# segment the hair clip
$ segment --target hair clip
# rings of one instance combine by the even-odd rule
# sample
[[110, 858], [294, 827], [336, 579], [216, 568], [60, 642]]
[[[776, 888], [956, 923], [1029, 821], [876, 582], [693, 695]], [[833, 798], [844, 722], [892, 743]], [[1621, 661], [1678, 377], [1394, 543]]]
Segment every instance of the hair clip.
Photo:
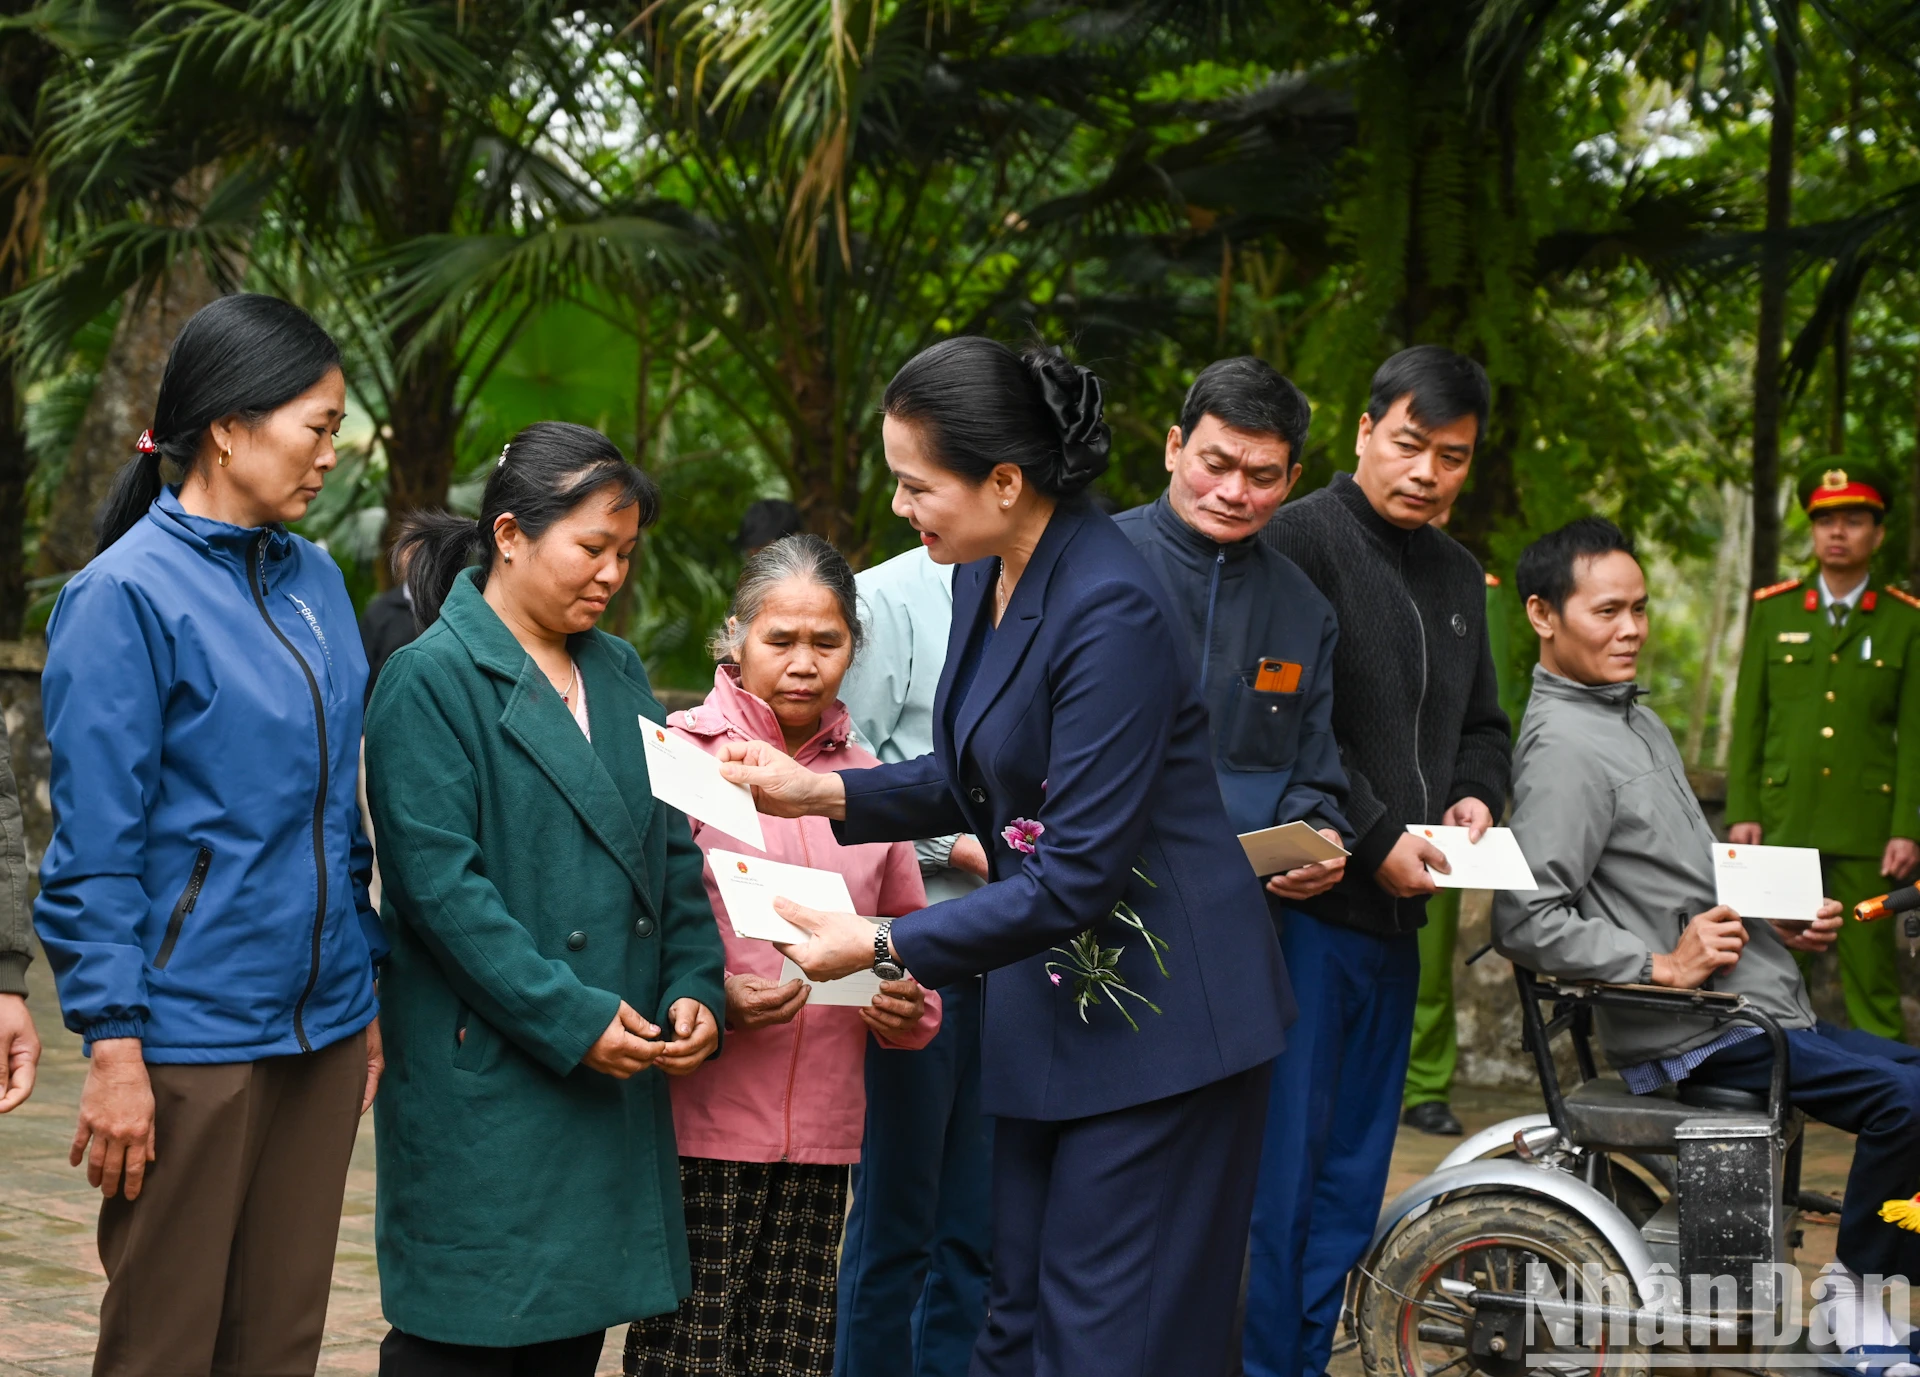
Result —
[[508, 452], [510, 448], [511, 441], [504, 445], [496, 464], [496, 469], [504, 465], [508, 456]]
[[150, 430], [143, 430], [137, 440], [135, 447], [136, 451], [142, 455], [157, 453], [157, 447]]

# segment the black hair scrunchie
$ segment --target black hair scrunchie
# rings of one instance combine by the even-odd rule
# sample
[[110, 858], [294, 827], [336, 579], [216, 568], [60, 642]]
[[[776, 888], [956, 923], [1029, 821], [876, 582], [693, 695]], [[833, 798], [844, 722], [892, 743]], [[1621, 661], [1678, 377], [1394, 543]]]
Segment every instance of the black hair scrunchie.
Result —
[[1104, 419], [1102, 383], [1094, 371], [1071, 363], [1056, 355], [1036, 367], [1044, 401], [1059, 430], [1062, 456], [1058, 479], [1061, 490], [1071, 493], [1085, 486], [1106, 469], [1111, 445], [1111, 431]]

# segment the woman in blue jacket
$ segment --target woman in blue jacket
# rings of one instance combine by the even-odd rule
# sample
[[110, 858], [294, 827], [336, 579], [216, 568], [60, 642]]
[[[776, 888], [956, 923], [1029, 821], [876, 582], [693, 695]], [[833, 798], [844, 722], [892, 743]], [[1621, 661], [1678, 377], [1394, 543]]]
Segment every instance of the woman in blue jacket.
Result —
[[54, 823], [34, 917], [56, 978], [66, 1027], [84, 1036], [91, 1059], [71, 1158], [104, 1193], [98, 1244], [108, 1278], [95, 1374], [177, 1371], [312, 1372], [318, 1359], [345, 1178], [358, 1116], [372, 1100], [381, 1069], [372, 966], [386, 948], [365, 892], [372, 857], [356, 812], [356, 775], [366, 668], [342, 574], [327, 553], [284, 529], [305, 512], [337, 462], [334, 443], [347, 404], [337, 348], [299, 308], [263, 295], [235, 295], [197, 312], [171, 346], [150, 429], [108, 500], [98, 555], [64, 587], [50, 621], [43, 693]]
[[995, 1119], [991, 1315], [974, 1354], [974, 1374], [1164, 1374], [1226, 1371], [1263, 1128], [1271, 1061], [1282, 1047], [1287, 1005], [1282, 960], [1260, 887], [1224, 813], [1193, 667], [1163, 587], [1117, 527], [1080, 494], [1105, 466], [1109, 440], [1097, 378], [1049, 351], [1018, 356], [990, 340], [960, 337], [928, 349], [903, 367], [884, 394], [883, 443], [897, 485], [892, 509], [912, 524], [936, 561], [956, 565], [950, 647], [936, 700], [933, 754], [868, 770], [814, 775], [755, 742], [727, 748], [731, 777], [757, 786], [765, 812], [833, 816], [843, 844], [968, 832], [988, 843], [991, 884], [890, 923], [781, 905], [781, 912], [812, 935], [790, 954], [815, 979], [903, 966], [936, 987], [984, 971], [983, 1108]]

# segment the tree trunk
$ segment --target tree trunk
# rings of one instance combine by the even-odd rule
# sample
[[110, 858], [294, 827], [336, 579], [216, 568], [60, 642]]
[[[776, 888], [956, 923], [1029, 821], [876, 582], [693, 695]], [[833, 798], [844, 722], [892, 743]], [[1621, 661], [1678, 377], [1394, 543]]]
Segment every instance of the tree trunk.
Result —
[[1701, 663], [1690, 704], [1683, 758], [1689, 766], [1698, 765], [1703, 748], [1712, 688], [1719, 668], [1720, 650], [1727, 627], [1729, 606], [1734, 597], [1742, 537], [1740, 496], [1723, 490], [1724, 525], [1716, 556]]
[[[1725, 769], [1729, 757], [1733, 730], [1734, 707], [1750, 602], [1743, 596], [1729, 624], [1722, 659], [1721, 693], [1718, 714], [1718, 727], [1713, 762], [1715, 769]], [[1750, 547], [1753, 522], [1751, 500], [1736, 500], [1731, 506], [1729, 518], [1739, 532], [1741, 545]]]
[[[395, 388], [390, 438], [385, 442], [388, 461], [387, 523], [382, 547], [389, 550], [405, 517], [416, 510], [445, 507], [454, 466], [457, 423], [454, 406], [458, 378], [451, 347], [437, 343], [426, 348]], [[387, 561], [381, 560], [379, 575], [383, 588], [390, 577]], [[404, 340], [397, 342], [396, 352], [406, 347]]]
[[36, 570], [48, 576], [79, 570], [93, 557], [98, 537], [97, 517], [118, 472], [133, 456], [137, 436], [150, 425], [168, 350], [186, 319], [220, 295], [196, 256], [174, 262], [162, 283], [142, 303], [129, 296], [72, 447], [62, 481], [55, 492], [41, 534]]
[[1750, 584], [1757, 589], [1778, 579], [1781, 527], [1779, 498], [1782, 355], [1790, 264], [1785, 236], [1790, 224], [1796, 114], [1797, 56], [1795, 50], [1798, 0], [1788, 0], [1781, 12], [1785, 24], [1773, 43], [1778, 73], [1773, 99], [1766, 184], [1765, 240], [1761, 267], [1753, 390], [1752, 486], [1754, 519]]
[[24, 428], [21, 401], [17, 391], [14, 369], [0, 362], [0, 640], [19, 639], [28, 600], [24, 537], [28, 483], [32, 466]]
[[1909, 590], [1920, 590], [1920, 351], [1916, 351], [1914, 370], [1914, 409], [1915, 439], [1909, 462], [1909, 480], [1907, 486], [1910, 510], [1907, 579]]
[[850, 467], [837, 452], [841, 432], [836, 414], [840, 399], [825, 327], [816, 323], [788, 352], [783, 369], [799, 418], [791, 434], [790, 479], [793, 500], [799, 508], [806, 529], [840, 546], [853, 534], [856, 516], [851, 493], [846, 490]]

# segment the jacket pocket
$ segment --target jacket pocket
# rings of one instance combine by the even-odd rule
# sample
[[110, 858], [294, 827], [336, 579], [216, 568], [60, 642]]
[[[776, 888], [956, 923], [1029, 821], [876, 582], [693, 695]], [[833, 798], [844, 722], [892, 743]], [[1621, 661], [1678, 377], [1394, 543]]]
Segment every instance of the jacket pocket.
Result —
[[456, 1068], [470, 1072], [478, 1072], [483, 1070], [492, 1039], [491, 1028], [484, 1019], [474, 1014], [463, 1005], [460, 1011], [456, 1034], [456, 1045], [452, 1062]]
[[1766, 683], [1769, 696], [1776, 699], [1797, 699], [1810, 692], [1814, 679], [1812, 650], [1808, 644], [1786, 644], [1770, 649], [1767, 656]]
[[196, 907], [213, 855], [210, 848], [203, 846], [199, 849], [188, 880], [173, 908], [160, 946], [154, 961], [155, 969], [165, 969], [171, 958], [187, 917]]
[[1291, 768], [1297, 755], [1299, 729], [1305, 695], [1298, 691], [1287, 693], [1257, 690], [1244, 676], [1234, 683], [1225, 719], [1217, 738], [1220, 761], [1232, 770], [1267, 771]]

